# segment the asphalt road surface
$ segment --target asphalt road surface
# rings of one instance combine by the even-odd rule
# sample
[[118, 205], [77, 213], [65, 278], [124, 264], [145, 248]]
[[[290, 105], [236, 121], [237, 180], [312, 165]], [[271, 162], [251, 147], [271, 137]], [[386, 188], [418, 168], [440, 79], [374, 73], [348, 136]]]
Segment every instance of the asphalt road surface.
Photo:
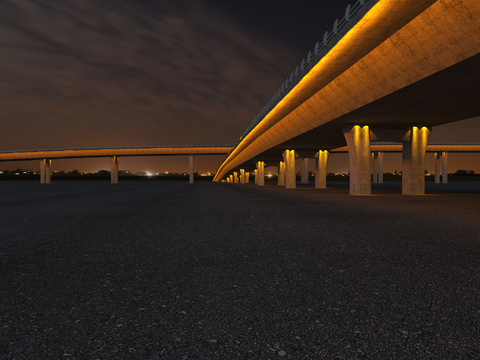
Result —
[[320, 359], [480, 359], [480, 193], [443, 193], [404, 197], [395, 189], [375, 188], [372, 196], [350, 196], [346, 187], [321, 190], [305, 186], [289, 190], [272, 185], [266, 186], [202, 183], [127, 183], [115, 185], [100, 182], [38, 184], [31, 182], [0, 182], [0, 359]]

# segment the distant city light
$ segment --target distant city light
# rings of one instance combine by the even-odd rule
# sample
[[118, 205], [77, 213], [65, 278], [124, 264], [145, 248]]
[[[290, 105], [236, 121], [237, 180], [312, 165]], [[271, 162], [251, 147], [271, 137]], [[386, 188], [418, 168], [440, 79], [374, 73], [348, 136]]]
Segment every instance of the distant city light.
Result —
[[151, 176], [153, 176], [153, 174], [149, 172], [146, 172], [146, 175], [150, 177]]

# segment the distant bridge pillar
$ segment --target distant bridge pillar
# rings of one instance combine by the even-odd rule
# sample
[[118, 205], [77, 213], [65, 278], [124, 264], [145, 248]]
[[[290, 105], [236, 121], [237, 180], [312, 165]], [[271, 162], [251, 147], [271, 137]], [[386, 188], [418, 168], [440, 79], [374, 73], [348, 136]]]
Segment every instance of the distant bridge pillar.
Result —
[[233, 183], [233, 175], [231, 175], [229, 176], [230, 182], [231, 183]]
[[350, 175], [350, 194], [355, 195], [371, 195], [371, 187], [370, 172], [371, 168], [370, 135], [370, 131], [368, 126], [356, 126], [348, 126], [343, 128], [343, 132], [348, 146]]
[[192, 184], [194, 183], [194, 156], [195, 155], [191, 154], [189, 156], [189, 183]]
[[285, 162], [281, 161], [279, 162], [278, 171], [278, 185], [281, 186], [285, 186]]
[[254, 182], [257, 186], [258, 184], [258, 171], [256, 168], [254, 171]]
[[238, 173], [236, 172], [234, 172], [233, 175], [234, 182], [236, 185], [239, 181], [238, 177]]
[[372, 183], [375, 183], [375, 185], [378, 181], [378, 152], [372, 152], [372, 160], [373, 165], [372, 178]]
[[245, 184], [245, 171], [244, 169], [240, 169], [240, 182], [241, 184]]
[[51, 182], [51, 160], [49, 159], [47, 159], [45, 163], [45, 183], [50, 184]]
[[245, 175], [245, 183], [248, 184], [249, 184], [250, 180], [250, 172], [246, 172]]
[[383, 183], [383, 178], [384, 172], [383, 167], [384, 161], [383, 163], [384, 157], [384, 152], [378, 152], [377, 156], [378, 162], [378, 183]]
[[442, 161], [442, 153], [438, 153], [436, 152], [434, 153], [435, 165], [435, 183], [440, 183], [440, 176]]
[[258, 178], [257, 185], [259, 186], [263, 186], [265, 185], [265, 181], [264, 168], [265, 164], [263, 161], [259, 161], [255, 163], [257, 168]]
[[384, 153], [382, 152], [374, 152], [372, 153], [373, 157], [373, 170], [372, 183], [383, 183], [383, 157]]
[[318, 150], [317, 156], [315, 160], [315, 188], [326, 188], [326, 171], [329, 152], [325, 150], [325, 151], [320, 150], [319, 152]]
[[295, 160], [295, 150], [286, 150], [282, 152], [282, 153], [285, 164], [285, 188], [290, 188], [291, 189], [296, 188], [296, 183]]
[[227, 183], [230, 183], [230, 177], [227, 177], [226, 180]]
[[118, 182], [118, 157], [116, 156], [111, 156], [111, 183], [113, 184], [117, 184]]
[[309, 169], [308, 164], [308, 158], [302, 158], [301, 163], [301, 183], [304, 184], [308, 184], [308, 173]]
[[420, 195], [425, 194], [425, 154], [426, 148], [431, 131], [431, 129], [424, 127], [420, 128], [414, 126], [410, 131], [410, 141], [403, 143], [402, 162], [402, 194], [415, 195]]
[[40, 183], [51, 183], [51, 160], [49, 159], [44, 159], [40, 160]]
[[442, 156], [443, 160], [442, 179], [442, 183], [448, 183], [448, 152], [443, 152]]

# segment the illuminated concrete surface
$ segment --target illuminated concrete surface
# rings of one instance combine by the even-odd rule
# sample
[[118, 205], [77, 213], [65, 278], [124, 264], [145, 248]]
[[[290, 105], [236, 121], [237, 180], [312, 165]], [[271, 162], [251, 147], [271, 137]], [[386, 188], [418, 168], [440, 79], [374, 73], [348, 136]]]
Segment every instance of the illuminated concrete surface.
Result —
[[371, 193], [370, 176], [371, 165], [370, 136], [370, 131], [368, 126], [361, 127], [359, 126], [349, 126], [343, 128], [344, 135], [347, 143], [349, 158], [350, 180], [350, 194], [355, 195], [367, 195]]
[[290, 189], [296, 188], [296, 182], [295, 159], [295, 151], [293, 150], [286, 150], [282, 153], [283, 157], [283, 160], [285, 164], [285, 188]]
[[186, 146], [180, 145], [178, 146], [135, 147], [86, 148], [66, 149], [32, 150], [22, 150], [4, 151], [0, 152], [0, 161], [38, 160], [43, 159], [56, 159], [77, 158], [123, 156], [163, 156], [186, 155], [219, 155], [226, 154], [233, 148], [230, 146]]
[[265, 164], [263, 161], [259, 161], [256, 163], [257, 171], [257, 180], [256, 184], [259, 186], [264, 186], [265, 184], [265, 177], [264, 170]]
[[320, 150], [317, 154], [315, 161], [315, 188], [321, 189], [326, 188], [327, 163], [328, 161], [328, 151], [322, 151]]
[[240, 169], [240, 183], [244, 185], [246, 184], [245, 170], [244, 169]]
[[[479, 53], [480, 49], [480, 21], [480, 8], [475, 0], [458, 1], [454, 0], [406, 0], [401, 2], [391, 1], [379, 1], [310, 71], [263, 119], [260, 123], [243, 138], [220, 167], [214, 181], [218, 181], [232, 169], [255, 161], [281, 160], [280, 152], [284, 150], [330, 150], [346, 145], [341, 128], [354, 125], [369, 126], [372, 130], [383, 129], [398, 129], [405, 130], [415, 127], [431, 127], [480, 115], [480, 103], [477, 98], [477, 85], [480, 81]], [[419, 193], [416, 185], [406, 184], [405, 193]]]
[[72, 358], [81, 359], [277, 359], [281, 350], [291, 359], [462, 359], [475, 358], [480, 346], [478, 312], [480, 300], [478, 289], [480, 254], [479, 194], [428, 195], [420, 198], [400, 195], [398, 191], [373, 189], [371, 197], [348, 196], [348, 188], [328, 188], [321, 191], [300, 186], [294, 192], [274, 185], [261, 187], [206, 183], [191, 186], [187, 183], [147, 184], [143, 182], [116, 185], [97, 182], [58, 183], [54, 186], [43, 186], [35, 182], [2, 182], [0, 189], [0, 261], [2, 265], [0, 308], [1, 358], [31, 360]]

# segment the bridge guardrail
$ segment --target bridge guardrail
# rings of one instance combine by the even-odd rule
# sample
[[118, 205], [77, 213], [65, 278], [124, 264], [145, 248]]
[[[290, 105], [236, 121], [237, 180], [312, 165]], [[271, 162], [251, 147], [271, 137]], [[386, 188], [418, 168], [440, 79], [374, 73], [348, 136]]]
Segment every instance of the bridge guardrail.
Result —
[[336, 19], [331, 32], [326, 31], [321, 42], [317, 42], [313, 50], [308, 52], [307, 56], [295, 70], [291, 74], [272, 97], [269, 101], [255, 118], [227, 155], [226, 160], [240, 143], [264, 118], [301, 80], [338, 42], [344, 35], [380, 0], [357, 0], [353, 6], [348, 5], [345, 12], [345, 16], [341, 19]]

